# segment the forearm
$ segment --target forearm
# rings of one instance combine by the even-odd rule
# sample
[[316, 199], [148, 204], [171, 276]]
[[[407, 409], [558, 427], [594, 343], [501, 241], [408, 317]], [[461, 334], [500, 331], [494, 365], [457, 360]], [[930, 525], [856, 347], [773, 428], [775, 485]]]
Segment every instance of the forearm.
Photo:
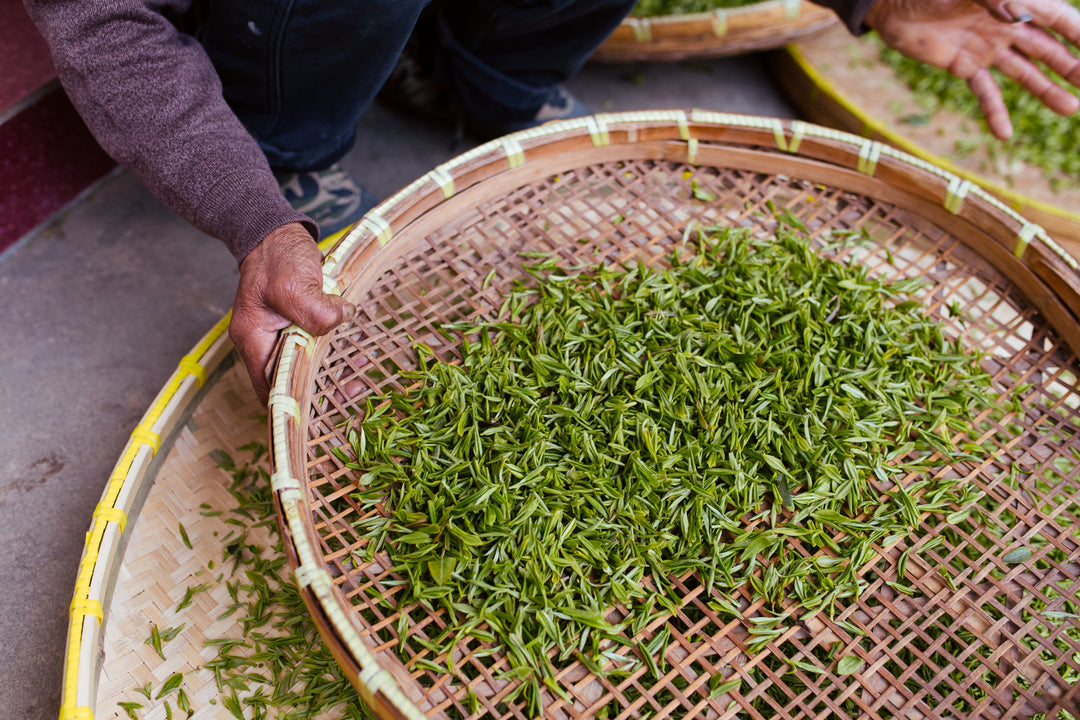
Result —
[[224, 101], [219, 78], [199, 43], [180, 32], [161, 14], [167, 10], [183, 10], [188, 0], [161, 1], [151, 8], [141, 0], [26, 0], [27, 8], [51, 48], [61, 82], [93, 134], [110, 155], [137, 174], [155, 195], [200, 229], [224, 241], [239, 261], [273, 229], [290, 222], [303, 222], [314, 235], [316, 226], [291, 208], [281, 195], [261, 150]]

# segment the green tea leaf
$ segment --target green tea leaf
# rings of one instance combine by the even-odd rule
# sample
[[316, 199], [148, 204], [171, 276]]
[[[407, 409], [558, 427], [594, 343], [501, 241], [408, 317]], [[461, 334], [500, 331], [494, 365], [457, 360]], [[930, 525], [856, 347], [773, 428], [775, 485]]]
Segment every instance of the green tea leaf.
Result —
[[1018, 564], [1026, 561], [1032, 557], [1032, 552], [1030, 548], [1026, 547], [1019, 547], [1008, 552], [1002, 557], [1002, 561], [1008, 564]]
[[178, 689], [181, 685], [183, 680], [183, 674], [178, 672], [170, 676], [163, 684], [154, 698], [159, 699]]
[[457, 562], [456, 558], [448, 557], [443, 557], [436, 560], [429, 561], [428, 564], [429, 571], [433, 579], [440, 585], [447, 583], [450, 579]]
[[837, 668], [837, 674], [841, 676], [851, 675], [860, 671], [865, 662], [860, 658], [855, 656], [844, 656], [838, 661]]

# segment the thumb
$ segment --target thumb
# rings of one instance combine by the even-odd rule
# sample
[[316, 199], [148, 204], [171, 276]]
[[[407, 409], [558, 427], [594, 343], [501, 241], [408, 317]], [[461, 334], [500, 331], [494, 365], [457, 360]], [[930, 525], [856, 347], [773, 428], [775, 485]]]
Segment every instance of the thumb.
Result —
[[322, 286], [322, 276], [320, 271], [317, 280], [297, 277], [286, 278], [281, 286], [268, 288], [267, 302], [274, 310], [306, 331], [316, 336], [326, 334], [342, 323], [352, 319], [356, 312], [356, 307], [340, 296], [324, 293]]
[[356, 308], [339, 296], [324, 293], [323, 258], [311, 237], [305, 233], [292, 233], [281, 238], [270, 236], [254, 252], [262, 252], [265, 246], [265, 253], [254, 259], [258, 266], [251, 269], [261, 279], [254, 287], [261, 286], [262, 299], [267, 307], [285, 319], [298, 325], [306, 331], [315, 335], [325, 334], [344, 321], [351, 319]]

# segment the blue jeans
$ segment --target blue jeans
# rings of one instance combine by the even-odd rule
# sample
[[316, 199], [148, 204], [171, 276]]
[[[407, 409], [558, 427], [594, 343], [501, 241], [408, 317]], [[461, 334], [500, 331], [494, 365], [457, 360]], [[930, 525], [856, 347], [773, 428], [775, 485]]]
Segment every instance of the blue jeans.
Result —
[[213, 0], [199, 36], [222, 80], [224, 97], [261, 146], [273, 168], [299, 171], [324, 168], [344, 155], [354, 143], [357, 121], [384, 83], [420, 19], [429, 29], [438, 62], [471, 118], [490, 127], [532, 119], [555, 86], [571, 77], [635, 4], [632, 0]]

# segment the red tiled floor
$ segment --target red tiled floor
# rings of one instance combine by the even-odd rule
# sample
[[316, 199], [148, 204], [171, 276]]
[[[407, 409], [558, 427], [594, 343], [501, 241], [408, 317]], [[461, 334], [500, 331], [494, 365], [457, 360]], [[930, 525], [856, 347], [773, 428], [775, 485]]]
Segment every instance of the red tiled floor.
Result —
[[0, 0], [0, 113], [14, 106], [55, 77], [55, 71], [46, 45], [26, 13], [21, 0]]
[[62, 91], [56, 90], [0, 125], [0, 252], [6, 248], [77, 196], [82, 191], [110, 170], [115, 164], [98, 146]]

